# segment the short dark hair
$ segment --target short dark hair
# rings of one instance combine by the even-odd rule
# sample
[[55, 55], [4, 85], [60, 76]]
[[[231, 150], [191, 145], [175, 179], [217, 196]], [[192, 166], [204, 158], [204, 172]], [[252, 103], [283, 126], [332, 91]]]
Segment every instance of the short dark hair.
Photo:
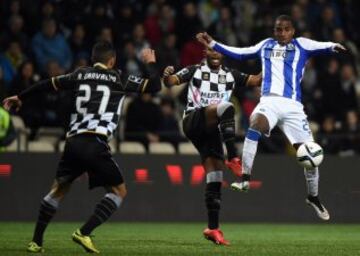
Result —
[[105, 41], [101, 41], [99, 42], [98, 42], [93, 46], [92, 51], [91, 61], [94, 63], [99, 62], [106, 64], [110, 58], [115, 57], [116, 57], [116, 53], [114, 48], [111, 43]]
[[286, 21], [290, 22], [293, 27], [294, 27], [294, 22], [292, 18], [293, 17], [291, 17], [288, 15], [280, 15], [276, 18], [276, 22], [277, 20], [282, 21]]

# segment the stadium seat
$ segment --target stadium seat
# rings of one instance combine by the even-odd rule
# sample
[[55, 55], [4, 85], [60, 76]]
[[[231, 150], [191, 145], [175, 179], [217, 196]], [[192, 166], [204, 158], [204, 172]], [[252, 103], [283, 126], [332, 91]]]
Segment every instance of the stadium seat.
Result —
[[175, 149], [172, 144], [165, 142], [159, 142], [155, 143], [150, 143], [149, 146], [149, 153], [154, 154], [174, 154], [176, 153]]
[[6, 149], [3, 151], [8, 152], [18, 152], [18, 143], [19, 143], [18, 139], [15, 139], [11, 144], [4, 148]]
[[116, 139], [113, 138], [108, 144], [109, 144], [112, 154], [113, 153], [117, 152], [117, 143]]
[[47, 141], [42, 141], [42, 140], [40, 141], [32, 141], [28, 143], [28, 151], [31, 152], [54, 152], [55, 150], [55, 149], [54, 145]]
[[137, 142], [120, 142], [119, 147], [119, 149], [120, 153], [129, 154], [144, 154], [146, 153], [146, 149], [145, 148], [141, 143]]
[[197, 155], [198, 153], [198, 152], [195, 147], [194, 147], [192, 143], [188, 142], [183, 142], [179, 144], [179, 152], [180, 154], [191, 155]]
[[24, 123], [22, 118], [20, 116], [16, 116], [12, 115], [11, 117], [12, 121], [13, 124], [15, 129], [18, 130], [26, 130], [26, 127]]
[[63, 140], [59, 142], [58, 147], [59, 152], [63, 152], [64, 150], [65, 144], [65, 140]]

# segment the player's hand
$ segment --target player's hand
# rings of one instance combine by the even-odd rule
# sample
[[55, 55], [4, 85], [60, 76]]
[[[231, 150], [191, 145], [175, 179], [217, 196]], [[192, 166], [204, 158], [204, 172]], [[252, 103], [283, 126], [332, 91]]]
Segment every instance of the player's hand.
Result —
[[143, 49], [141, 53], [143, 62], [147, 64], [150, 63], [155, 63], [156, 61], [155, 51], [154, 50], [149, 48], [144, 48], [146, 49]]
[[337, 42], [333, 48], [334, 51], [338, 53], [339, 52], [343, 51], [347, 51], [347, 49], [342, 45], [338, 43]]
[[206, 47], [209, 47], [210, 42], [214, 39], [213, 38], [205, 32], [201, 32], [203, 33], [198, 33], [196, 36], [197, 40]]
[[174, 73], [175, 70], [173, 66], [168, 66], [164, 69], [163, 76], [163, 77], [167, 77]]
[[22, 101], [19, 99], [17, 95], [16, 95], [14, 96], [13, 96], [6, 98], [3, 100], [3, 104], [4, 108], [8, 111], [12, 108], [15, 108], [16, 111], [18, 111], [22, 105]]

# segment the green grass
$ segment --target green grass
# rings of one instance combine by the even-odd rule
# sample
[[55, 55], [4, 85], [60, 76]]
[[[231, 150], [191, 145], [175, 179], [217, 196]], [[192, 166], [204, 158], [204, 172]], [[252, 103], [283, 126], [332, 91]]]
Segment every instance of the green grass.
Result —
[[[216, 255], [269, 256], [295, 256], [299, 255], [334, 256], [348, 255], [353, 256], [360, 255], [360, 225], [325, 224], [321, 225], [271, 224], [225, 224], [221, 226], [225, 236], [232, 244], [228, 247], [217, 246], [202, 238], [203, 224], [193, 223], [120, 223], [111, 222], [104, 225], [94, 232], [96, 245], [103, 255], [192, 255], [196, 256], [201, 255], [211, 256]], [[79, 246], [70, 240], [71, 233], [81, 224], [77, 223], [55, 223], [50, 224], [45, 237], [45, 255], [80, 255], [85, 254]], [[1, 222], [0, 227], [0, 255], [26, 255], [25, 248], [32, 235], [33, 223], [9, 223]]]

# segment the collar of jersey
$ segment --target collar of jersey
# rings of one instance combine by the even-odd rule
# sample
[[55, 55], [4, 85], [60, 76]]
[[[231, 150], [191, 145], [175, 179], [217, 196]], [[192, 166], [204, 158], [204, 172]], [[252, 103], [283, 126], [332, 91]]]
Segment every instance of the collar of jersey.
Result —
[[99, 67], [103, 69], [108, 69], [108, 67], [102, 63], [98, 62], [97, 62], [92, 66], [97, 67]]

